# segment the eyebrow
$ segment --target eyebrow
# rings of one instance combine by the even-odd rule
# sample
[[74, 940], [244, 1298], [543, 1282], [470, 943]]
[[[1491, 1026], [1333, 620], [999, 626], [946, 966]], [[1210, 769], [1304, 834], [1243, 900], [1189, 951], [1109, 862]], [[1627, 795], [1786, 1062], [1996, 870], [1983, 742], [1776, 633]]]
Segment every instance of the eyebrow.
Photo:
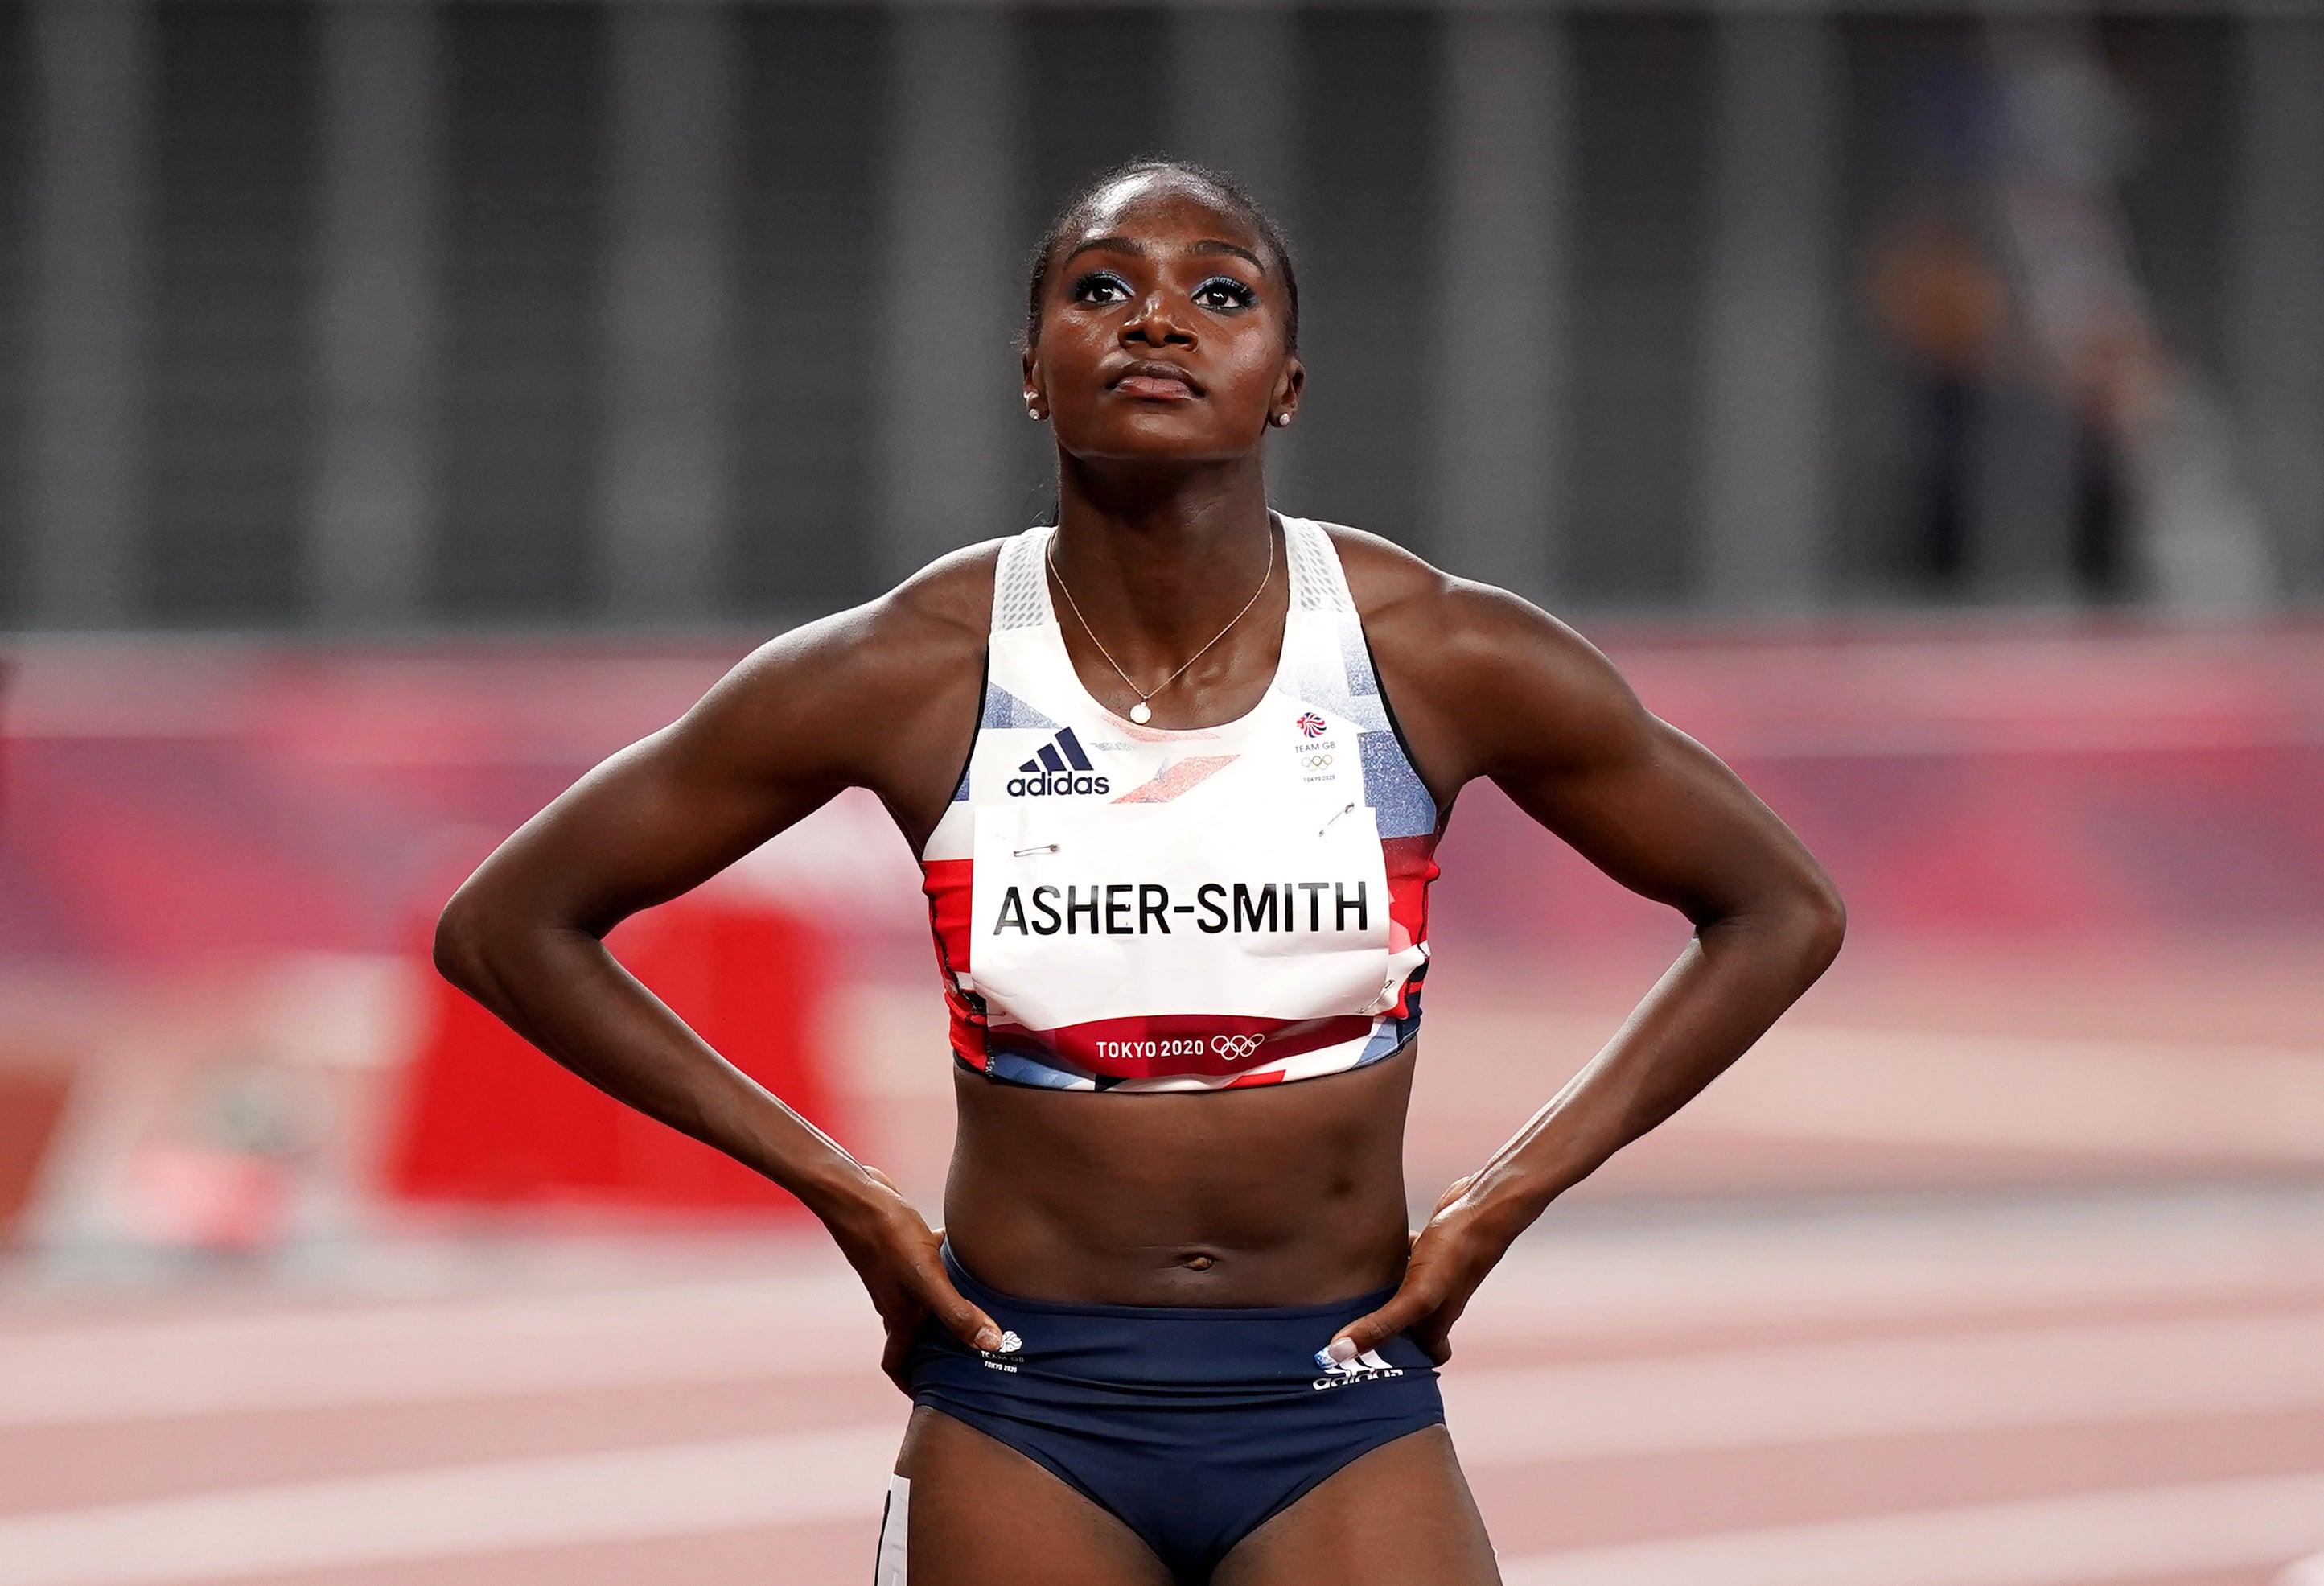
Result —
[[1225, 254], [1245, 259], [1264, 274], [1266, 267], [1259, 256], [1251, 250], [1231, 243], [1215, 239], [1204, 239], [1193, 245], [1189, 252], [1196, 254]]
[[[1111, 235], [1085, 240], [1069, 252], [1060, 264], [1066, 264], [1088, 251], [1105, 249], [1124, 252], [1143, 257], [1150, 257], [1153, 250], [1141, 241], [1127, 236]], [[1188, 251], [1195, 255], [1213, 254], [1232, 255], [1246, 260], [1264, 274], [1267, 267], [1259, 255], [1249, 248], [1220, 239], [1204, 239], [1192, 244]]]

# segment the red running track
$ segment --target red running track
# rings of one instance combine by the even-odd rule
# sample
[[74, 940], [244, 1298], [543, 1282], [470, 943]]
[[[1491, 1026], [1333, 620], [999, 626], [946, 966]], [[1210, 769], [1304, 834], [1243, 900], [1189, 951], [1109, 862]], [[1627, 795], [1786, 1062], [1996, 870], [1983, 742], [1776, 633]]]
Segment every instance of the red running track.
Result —
[[[2036, 1204], [1554, 1225], [1523, 1244], [1465, 1322], [1446, 1383], [1452, 1422], [1513, 1585], [2053, 1586], [2094, 1581], [2259, 1586], [2324, 1544], [2324, 1195], [2280, 1190], [2129, 1195]], [[177, 1297], [112, 1303], [19, 1297], [0, 1329], [0, 1586], [226, 1581], [306, 1586], [604, 1586], [638, 1581], [856, 1583], [867, 1578], [881, 1484], [905, 1406], [873, 1370], [871, 1314], [835, 1260], [810, 1244], [541, 1247], [495, 1261], [449, 1249], [406, 1251], [375, 1273], [376, 1298]]]

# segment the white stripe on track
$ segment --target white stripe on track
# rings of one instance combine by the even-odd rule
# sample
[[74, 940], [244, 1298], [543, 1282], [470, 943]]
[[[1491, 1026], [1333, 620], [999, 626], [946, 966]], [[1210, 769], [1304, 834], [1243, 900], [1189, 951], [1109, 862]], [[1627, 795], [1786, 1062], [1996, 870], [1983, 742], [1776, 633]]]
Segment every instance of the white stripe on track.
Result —
[[901, 1436], [898, 1424], [575, 1456], [449, 1467], [67, 1511], [0, 1520], [0, 1586], [141, 1586], [271, 1572], [743, 1529], [876, 1515]]
[[[2053, 1329], [1452, 1375], [1446, 1385], [1462, 1458], [1474, 1468], [1533, 1460], [1696, 1449], [2223, 1411], [2324, 1408], [2324, 1356], [2315, 1315]], [[361, 1477], [0, 1518], [0, 1586], [129, 1586], [284, 1570], [875, 1516], [901, 1425], [891, 1424]], [[1845, 1583], [1906, 1586], [1878, 1571]], [[1655, 1576], [1656, 1586], [1698, 1580], [1727, 1577]], [[2303, 1540], [2282, 1546], [2285, 1556], [2315, 1545]]]
[[2278, 1563], [2324, 1541], [2324, 1471], [2295, 1475], [2126, 1490], [1717, 1534], [1543, 1555], [1503, 1564], [1504, 1586], [2062, 1586], [2172, 1572], [2230, 1569]]
[[355, 1309], [265, 1313], [0, 1336], [0, 1428], [293, 1409], [730, 1378], [831, 1375], [835, 1359], [876, 1362], [881, 1336], [871, 1304], [851, 1275], [825, 1281], [747, 1282]]
[[[1686, 1110], [1687, 1122], [1789, 1138], [2187, 1155], [2207, 1153], [2285, 1162], [2324, 1161], [2324, 1095], [2315, 1051], [2301, 1048], [1903, 1031], [1785, 1023]], [[1997, 1108], [1990, 1099], [2005, 1092], [2011, 1105]]]
[[[878, 1359], [878, 1331], [869, 1303], [835, 1253], [816, 1252], [817, 1269], [793, 1277], [242, 1314], [0, 1331], [0, 1428], [342, 1406], [709, 1380], [844, 1374]], [[1627, 1334], [1641, 1327], [1977, 1318], [2019, 1306], [2312, 1294], [2324, 1287], [2324, 1197], [2282, 1197], [2265, 1201], [1989, 1210], [1600, 1232], [1549, 1230], [1514, 1249], [1472, 1303], [1457, 1336], [1467, 1343]]]
[[2274, 1316], [2033, 1329], [1834, 1343], [1462, 1374], [1456, 1364], [1443, 1379], [1449, 1422], [1464, 1462], [1484, 1464], [2212, 1414], [2324, 1409], [2324, 1315], [2311, 1312]]

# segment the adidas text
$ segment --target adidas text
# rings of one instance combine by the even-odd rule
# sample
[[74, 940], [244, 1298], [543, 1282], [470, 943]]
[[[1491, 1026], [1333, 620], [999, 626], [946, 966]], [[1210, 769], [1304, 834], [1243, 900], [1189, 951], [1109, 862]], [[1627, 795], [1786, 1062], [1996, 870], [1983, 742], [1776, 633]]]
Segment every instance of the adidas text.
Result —
[[1013, 777], [1006, 784], [1006, 791], [1012, 796], [1049, 796], [1071, 794], [1105, 794], [1110, 793], [1110, 779], [1104, 774], [1044, 772]]
[[1071, 727], [1059, 728], [1052, 739], [1018, 767], [1020, 774], [1006, 783], [1006, 790], [1011, 796], [1053, 796], [1074, 794], [1104, 794], [1110, 792], [1110, 778], [1093, 774], [1093, 765]]

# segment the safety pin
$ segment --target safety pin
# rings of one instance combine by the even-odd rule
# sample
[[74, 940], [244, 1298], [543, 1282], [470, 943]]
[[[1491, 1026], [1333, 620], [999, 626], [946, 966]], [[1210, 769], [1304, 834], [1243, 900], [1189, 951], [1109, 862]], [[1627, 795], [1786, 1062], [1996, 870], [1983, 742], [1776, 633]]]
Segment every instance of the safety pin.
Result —
[[1043, 853], [1054, 853], [1058, 851], [1058, 845], [1054, 843], [1014, 849], [1011, 857], [1020, 858]]
[[1318, 832], [1319, 838], [1326, 834], [1330, 826], [1348, 813], [1352, 812], [1356, 805], [1351, 801], [1327, 821]]

